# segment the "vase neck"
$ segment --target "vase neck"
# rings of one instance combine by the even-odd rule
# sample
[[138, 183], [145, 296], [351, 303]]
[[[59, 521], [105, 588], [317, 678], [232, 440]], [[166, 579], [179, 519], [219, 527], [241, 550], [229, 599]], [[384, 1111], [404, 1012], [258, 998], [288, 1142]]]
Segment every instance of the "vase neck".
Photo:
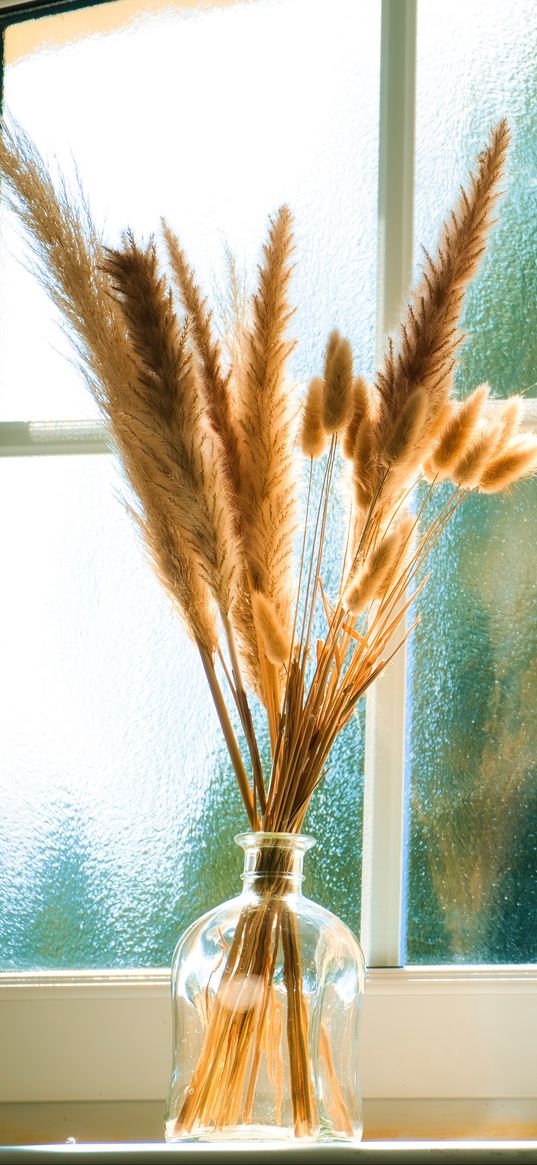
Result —
[[244, 870], [242, 876], [244, 890], [265, 893], [269, 892], [280, 895], [301, 893], [304, 855], [315, 842], [308, 836], [279, 833], [250, 833], [239, 835], [234, 841], [244, 849]]

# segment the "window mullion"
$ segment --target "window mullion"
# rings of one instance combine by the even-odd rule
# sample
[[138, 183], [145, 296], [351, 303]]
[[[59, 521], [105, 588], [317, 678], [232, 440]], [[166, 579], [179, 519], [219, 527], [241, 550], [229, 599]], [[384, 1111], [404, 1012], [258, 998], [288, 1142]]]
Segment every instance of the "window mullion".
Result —
[[[362, 897], [362, 938], [367, 964], [371, 966], [398, 966], [401, 958], [404, 804], [405, 687], [406, 658], [403, 648], [367, 696]], [[416, 35], [417, 0], [382, 0], [379, 167], [377, 362], [382, 356], [386, 335], [395, 325], [409, 286], [412, 270], [413, 224]]]
[[54, 421], [0, 422], [0, 456], [54, 455], [61, 454], [106, 453], [111, 451], [111, 444], [107, 434], [106, 427], [102, 421], [83, 420], [77, 421]]

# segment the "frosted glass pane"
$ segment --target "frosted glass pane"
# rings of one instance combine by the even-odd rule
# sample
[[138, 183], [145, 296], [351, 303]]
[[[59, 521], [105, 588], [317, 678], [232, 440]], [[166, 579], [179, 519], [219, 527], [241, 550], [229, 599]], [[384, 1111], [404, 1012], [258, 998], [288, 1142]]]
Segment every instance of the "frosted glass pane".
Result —
[[[181, 928], [205, 909], [235, 891], [241, 859], [230, 839], [244, 824], [241, 803], [194, 653], [149, 570], [119, 503], [110, 458], [46, 458], [1, 462], [2, 496], [12, 499], [1, 530], [8, 566], [0, 584], [3, 732], [0, 784], [4, 844], [0, 853], [0, 966], [6, 968], [165, 965]], [[286, 200], [295, 212], [298, 253], [292, 296], [297, 303], [295, 375], [302, 380], [318, 365], [327, 331], [335, 322], [352, 337], [360, 367], [371, 367], [375, 295], [379, 2], [347, 0], [313, 6], [303, 0], [259, 0], [241, 4], [138, 4], [118, 2], [31, 21], [6, 29], [5, 103], [47, 152], [69, 170], [74, 155], [95, 213], [113, 242], [126, 222], [147, 237], [164, 213], [176, 227], [210, 294], [221, 295], [226, 245], [252, 275], [269, 213]], [[92, 416], [93, 406], [65, 358], [67, 347], [47, 302], [18, 262], [21, 246], [4, 213], [0, 300], [0, 416], [2, 420]], [[335, 748], [328, 780], [313, 806], [307, 827], [324, 840], [309, 860], [309, 892], [358, 927], [363, 735], [354, 723]]]
[[[221, 290], [225, 248], [232, 248], [240, 267], [254, 273], [268, 215], [287, 201], [296, 218], [297, 265], [291, 299], [299, 305], [294, 325], [300, 344], [294, 359], [294, 373], [301, 380], [317, 365], [327, 330], [336, 323], [353, 341], [361, 370], [368, 371], [374, 346], [380, 0], [252, 0], [243, 3], [159, 0], [150, 3], [116, 2], [55, 15], [6, 28], [4, 94], [6, 107], [21, 121], [47, 155], [55, 155], [70, 172], [75, 157], [98, 224], [104, 223], [111, 243], [127, 223], [147, 237], [165, 214], [178, 232], [208, 291]], [[16, 262], [21, 245], [4, 221], [0, 307], [0, 420], [93, 416], [93, 403], [61, 355], [67, 347], [38, 288]]]
[[468, 295], [464, 325], [469, 338], [462, 355], [459, 385], [462, 394], [487, 378], [499, 397], [523, 390], [534, 396], [537, 390], [537, 335], [534, 318], [537, 295], [537, 265], [535, 261], [535, 215], [537, 115], [537, 6], [533, 0], [455, 0], [445, 4], [434, 0], [418, 0], [418, 32], [416, 151], [416, 211], [415, 240], [429, 248], [436, 243], [440, 216], [452, 206], [459, 185], [494, 123], [506, 115], [513, 135], [505, 185], [507, 193], [501, 204], [501, 218], [491, 237], [487, 256]]
[[409, 737], [410, 819], [407, 900], [407, 962], [537, 962], [537, 720], [537, 591], [534, 550], [537, 538], [537, 483], [523, 483], [508, 498], [474, 498], [465, 502], [431, 556], [432, 575], [419, 601], [424, 618], [413, 639], [410, 655]]
[[[424, 617], [410, 648], [408, 695], [408, 836], [406, 904], [406, 960], [413, 962], [516, 962], [537, 960], [537, 875], [535, 865], [537, 793], [535, 707], [537, 692], [537, 595], [535, 585], [536, 485], [524, 484], [507, 499], [473, 499], [465, 503], [431, 559], [432, 576], [419, 602]], [[531, 0], [454, 0], [448, 5], [419, 0], [416, 147], [416, 241], [433, 248], [438, 233], [439, 215], [453, 204], [459, 183], [495, 121], [507, 115], [513, 136], [500, 222], [494, 229], [487, 256], [468, 294], [464, 325], [468, 337], [462, 352], [458, 384], [461, 396], [487, 378], [498, 397], [522, 390], [535, 396], [537, 353], [533, 306], [537, 292], [535, 253], [535, 144], [537, 128], [537, 9]]]
[[[123, 489], [109, 456], [63, 457], [4, 458], [0, 462], [0, 494], [11, 501], [1, 510], [0, 531], [4, 564], [0, 585], [2, 747], [0, 751], [0, 969], [146, 966], [167, 964], [180, 931], [204, 910], [238, 891], [242, 856], [231, 838], [245, 827], [245, 817], [196, 654], [145, 561], [132, 526], [117, 496]], [[308, 857], [310, 893], [358, 927], [363, 736], [355, 723], [338, 744], [327, 780], [306, 826], [323, 841]]]

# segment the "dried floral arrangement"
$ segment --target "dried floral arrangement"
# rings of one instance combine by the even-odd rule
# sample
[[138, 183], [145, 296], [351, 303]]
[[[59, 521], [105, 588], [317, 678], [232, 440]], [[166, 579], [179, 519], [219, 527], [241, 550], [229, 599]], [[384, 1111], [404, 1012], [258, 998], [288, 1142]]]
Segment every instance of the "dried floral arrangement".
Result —
[[[495, 129], [443, 230], [435, 259], [426, 253], [422, 275], [372, 384], [354, 373], [351, 346], [336, 330], [328, 337], [322, 373], [310, 381], [300, 415], [284, 373], [293, 344], [288, 338], [292, 240], [290, 211], [285, 207], [271, 220], [255, 293], [247, 311], [238, 303], [227, 352], [216, 335], [211, 315], [176, 235], [162, 224], [168, 272], [164, 274], [154, 240], [143, 246], [127, 231], [119, 248], [106, 248], [82, 195], [74, 198], [62, 182], [55, 183], [31, 142], [18, 127], [5, 126], [0, 148], [4, 195], [29, 237], [37, 275], [67, 322], [80, 368], [107, 421], [136, 501], [132, 508], [159, 575], [199, 652], [252, 830], [299, 833], [335, 739], [353, 715], [358, 701], [407, 637], [406, 616], [424, 583], [417, 578], [423, 563], [462, 499], [471, 492], [495, 493], [537, 469], [537, 439], [522, 432], [520, 396], [489, 407], [489, 386], [480, 384], [463, 402], [453, 398], [453, 387], [464, 293], [483, 254], [510, 138], [504, 120]], [[295, 1126], [300, 1135], [313, 1127], [311, 1083], [303, 1068], [307, 1018], [300, 996], [299, 956], [289, 921], [261, 903], [237, 929], [214, 1004], [203, 1050], [176, 1126], [180, 1132], [208, 1120], [218, 1127], [241, 1107], [247, 1071], [252, 1082], [256, 1069], [252, 1046], [268, 996], [274, 943], [284, 942], [289, 994], [288, 1042]], [[329, 503], [340, 452], [347, 465], [348, 523], [341, 533], [341, 581], [337, 595], [323, 590], [323, 554]], [[309, 486], [301, 554], [295, 574], [297, 438], [308, 465]], [[251, 712], [253, 695], [265, 708], [272, 755], [270, 773], [263, 770]], [[249, 1007], [236, 1012], [233, 976], [257, 975]], [[430, 524], [423, 519], [430, 497], [446, 479], [454, 486]], [[320, 504], [312, 506], [312, 464], [323, 458]], [[325, 636], [314, 639], [314, 616], [320, 605], [326, 616]], [[413, 509], [414, 486], [426, 481], [425, 501]], [[235, 733], [226, 694], [236, 707], [243, 735]]]

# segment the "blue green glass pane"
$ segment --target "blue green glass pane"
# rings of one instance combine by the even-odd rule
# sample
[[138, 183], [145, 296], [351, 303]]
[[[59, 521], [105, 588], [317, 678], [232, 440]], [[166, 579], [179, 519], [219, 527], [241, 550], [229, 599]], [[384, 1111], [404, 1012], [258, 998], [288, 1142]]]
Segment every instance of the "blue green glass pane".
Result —
[[537, 725], [534, 712], [537, 699], [537, 592], [534, 549], [537, 537], [537, 483], [523, 483], [510, 496], [495, 498], [474, 497], [464, 502], [430, 557], [431, 576], [418, 602], [424, 616], [410, 647], [408, 771], [409, 785], [409, 838], [406, 901], [406, 961], [422, 963], [453, 962], [524, 962], [537, 961]]
[[[127, 225], [146, 238], [158, 229], [163, 214], [177, 231], [210, 299], [225, 300], [226, 251], [235, 255], [240, 280], [251, 288], [269, 215], [286, 202], [295, 216], [297, 251], [291, 298], [298, 308], [292, 325], [299, 341], [291, 372], [305, 380], [319, 364], [327, 331], [336, 323], [352, 338], [360, 369], [370, 368], [374, 342], [380, 9], [380, 0], [254, 0], [242, 3], [166, 0], [116, 0], [112, 3], [46, 17], [6, 29], [4, 95], [6, 108], [20, 120], [47, 157], [55, 157], [70, 175], [74, 157], [97, 224], [114, 245]], [[21, 249], [10, 220], [3, 212], [0, 293], [0, 420], [93, 416], [94, 405], [65, 359], [67, 345], [43, 295], [19, 264]]]
[[[431, 558], [432, 576], [419, 603], [424, 617], [411, 646], [408, 694], [408, 828], [406, 904], [406, 959], [421, 962], [470, 961], [522, 961], [535, 959], [536, 894], [533, 821], [535, 808], [532, 711], [536, 679], [533, 667], [537, 615], [533, 580], [534, 486], [524, 485], [508, 499], [472, 499], [464, 505]], [[416, 147], [416, 240], [434, 249], [441, 215], [455, 202], [458, 185], [495, 122], [507, 115], [513, 135], [499, 222], [493, 230], [487, 255], [467, 296], [464, 325], [467, 338], [461, 354], [457, 385], [462, 396], [486, 378], [500, 397], [522, 389], [534, 396], [537, 353], [531, 306], [536, 294], [533, 189], [536, 174], [534, 94], [537, 82], [537, 11], [524, 0], [508, 5], [477, 0], [445, 6], [419, 0]]]
[[537, 265], [535, 261], [535, 193], [537, 173], [537, 7], [533, 0], [450, 0], [448, 5], [433, 0], [418, 0], [418, 32], [416, 147], [416, 243], [434, 250], [441, 221], [455, 203], [459, 187], [495, 123], [506, 116], [513, 136], [503, 188], [507, 192], [499, 204], [499, 221], [492, 233], [486, 256], [467, 295], [463, 326], [468, 338], [461, 355], [458, 384], [462, 396], [483, 380], [488, 380], [499, 397], [523, 390], [533, 397], [537, 391], [537, 335], [533, 318], [537, 296]]

